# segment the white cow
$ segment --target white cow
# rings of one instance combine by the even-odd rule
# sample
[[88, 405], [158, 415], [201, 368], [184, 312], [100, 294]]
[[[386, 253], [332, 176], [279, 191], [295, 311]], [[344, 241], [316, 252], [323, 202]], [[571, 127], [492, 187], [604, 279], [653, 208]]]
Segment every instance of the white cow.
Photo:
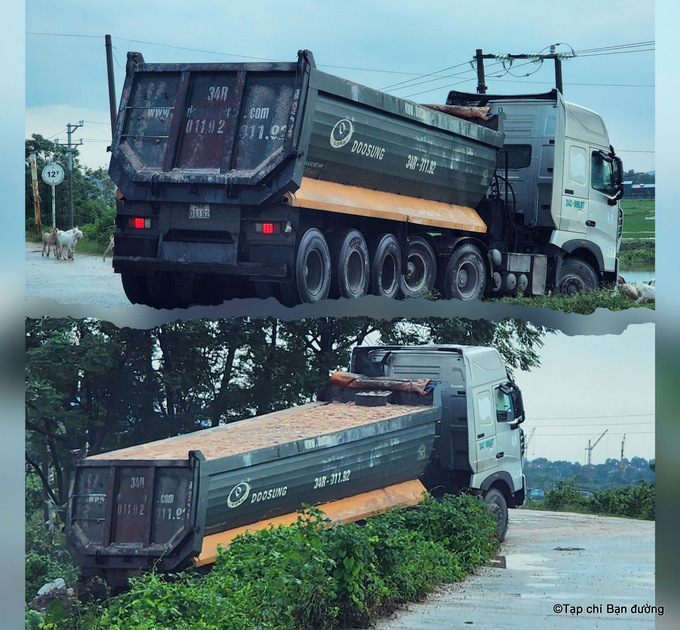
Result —
[[57, 234], [58, 230], [55, 226], [53, 229], [48, 232], [43, 232], [42, 237], [43, 245], [42, 256], [46, 256], [49, 257], [51, 248], [54, 248], [55, 258], [57, 255]]
[[58, 247], [58, 258], [62, 254], [64, 254], [64, 250], [68, 250], [68, 258], [73, 260], [75, 246], [79, 238], [83, 238], [83, 233], [76, 227], [66, 231], [59, 230], [57, 233]]
[[110, 235], [110, 241], [108, 246], [103, 255], [103, 261], [105, 261], [106, 254], [110, 251], [113, 252], [114, 248], [114, 235]]
[[646, 303], [651, 301], [655, 301], [655, 279], [647, 283], [645, 283], [638, 287], [639, 297], [636, 301], [636, 303]]

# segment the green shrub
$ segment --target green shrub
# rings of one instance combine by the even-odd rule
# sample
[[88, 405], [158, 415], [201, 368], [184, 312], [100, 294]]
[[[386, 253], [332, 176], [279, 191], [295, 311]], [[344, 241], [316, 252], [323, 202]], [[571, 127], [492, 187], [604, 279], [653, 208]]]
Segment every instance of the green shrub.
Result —
[[655, 520], [655, 487], [642, 481], [637, 485], [632, 485], [619, 488], [603, 490], [595, 490], [588, 496], [583, 496], [577, 486], [577, 479], [564, 482], [560, 482], [557, 488], [549, 491], [542, 502], [533, 504], [532, 509], [539, 509], [599, 514], [609, 516], [626, 517], [647, 520]]
[[547, 492], [542, 503], [543, 508], [547, 510], [580, 512], [585, 511], [587, 504], [586, 498], [581, 493], [577, 485], [577, 480], [559, 481], [557, 488], [551, 490]]
[[44, 622], [56, 630], [128, 630], [232, 630], [324, 628], [367, 626], [379, 615], [404, 602], [420, 599], [439, 584], [456, 581], [490, 558], [497, 546], [494, 535], [495, 526], [483, 503], [473, 497], [445, 497], [441, 502], [428, 498], [416, 509], [396, 510], [368, 519], [363, 526], [352, 523], [330, 527], [317, 508], [307, 508], [294, 525], [263, 530], [237, 537], [226, 549], [221, 549], [210, 573], [202, 577], [192, 570], [166, 577], [153, 571], [130, 580], [130, 590], [99, 606], [91, 605], [77, 610], [65, 619], [45, 617]]
[[650, 520], [655, 520], [655, 487], [642, 481], [639, 485], [601, 491], [594, 491], [589, 503], [592, 511], [603, 514]]

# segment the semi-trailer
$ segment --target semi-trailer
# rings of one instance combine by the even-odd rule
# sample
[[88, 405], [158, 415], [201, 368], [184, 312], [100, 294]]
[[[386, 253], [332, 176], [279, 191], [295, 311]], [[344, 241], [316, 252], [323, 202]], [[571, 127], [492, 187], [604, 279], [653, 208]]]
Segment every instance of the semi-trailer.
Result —
[[125, 80], [113, 134], [109, 172], [118, 189], [114, 267], [131, 302], [162, 308], [222, 302], [226, 297], [275, 296], [285, 305], [369, 294], [393, 297], [416, 297], [438, 290], [443, 298], [479, 299], [488, 294], [586, 291], [616, 280], [623, 216], [618, 202], [623, 192], [621, 162], [612, 148], [604, 122], [598, 114], [564, 100], [559, 90], [537, 95], [498, 96], [450, 92], [446, 105], [422, 105], [319, 71], [310, 51], [299, 51], [297, 63], [147, 63], [139, 52], [128, 52]]
[[485, 500], [496, 519], [498, 536], [502, 541], [508, 524], [507, 508], [523, 505], [526, 485], [522, 471], [524, 411], [521, 394], [495, 348], [459, 346], [362, 346], [354, 349], [349, 372], [336, 372], [314, 402], [222, 426], [78, 459], [72, 479], [66, 530], [68, 547], [85, 580], [99, 575], [113, 588], [123, 587], [130, 576], [153, 567], [168, 571], [213, 563], [220, 546], [226, 546], [238, 533], [294, 522], [302, 505], [317, 505], [333, 523], [360, 520], [396, 505], [416, 505], [427, 491], [436, 496], [470, 491]]

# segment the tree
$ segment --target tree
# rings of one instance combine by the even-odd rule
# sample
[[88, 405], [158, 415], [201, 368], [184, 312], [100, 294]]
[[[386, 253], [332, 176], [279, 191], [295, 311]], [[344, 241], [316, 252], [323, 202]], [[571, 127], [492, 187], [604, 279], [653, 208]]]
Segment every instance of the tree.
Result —
[[[84, 225], [90, 226], [83, 230], [85, 237], [98, 239], [102, 244], [106, 244], [115, 224], [115, 186], [105, 170], [100, 168], [94, 170], [80, 165], [78, 151], [75, 147], [72, 156], [74, 223], [82, 229]], [[59, 163], [66, 172], [68, 159], [63, 147], [37, 133], [25, 141], [25, 212], [27, 230], [34, 230], [33, 190], [29, 155], [35, 152], [38, 171], [38, 184], [41, 212], [44, 225], [51, 225], [52, 219], [51, 213], [52, 193], [51, 186], [42, 181], [41, 172], [48, 163]], [[55, 186], [56, 225], [61, 229], [70, 229], [70, 215], [67, 176], [63, 184]]]

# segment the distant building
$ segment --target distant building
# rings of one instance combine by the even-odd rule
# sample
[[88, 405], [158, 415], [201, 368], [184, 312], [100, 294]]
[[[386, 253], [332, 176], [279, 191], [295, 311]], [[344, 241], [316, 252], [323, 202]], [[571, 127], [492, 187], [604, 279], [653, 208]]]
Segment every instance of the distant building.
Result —
[[623, 182], [624, 192], [624, 198], [628, 198], [632, 197], [632, 192], [633, 182], [632, 180], [628, 180]]
[[[630, 197], [633, 198], [655, 198], [655, 184], [631, 184]], [[626, 182], [624, 182], [624, 196], [627, 196], [626, 191]]]

